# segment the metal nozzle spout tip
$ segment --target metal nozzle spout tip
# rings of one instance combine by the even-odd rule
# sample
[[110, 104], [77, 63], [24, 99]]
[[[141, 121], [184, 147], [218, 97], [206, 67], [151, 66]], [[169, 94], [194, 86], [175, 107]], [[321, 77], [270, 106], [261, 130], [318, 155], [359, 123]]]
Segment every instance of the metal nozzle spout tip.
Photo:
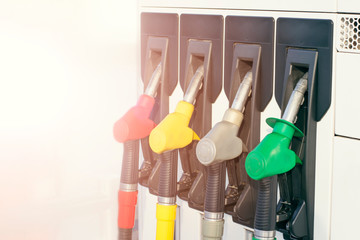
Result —
[[246, 73], [246, 74], [237, 91], [236, 95], [232, 104], [231, 108], [237, 110], [241, 112], [243, 112], [247, 100], [251, 91], [252, 81], [253, 77], [252, 76], [252, 72], [250, 71]]
[[156, 68], [153, 73], [146, 89], [144, 93], [149, 96], [154, 97], [156, 96], [157, 90], [160, 84], [161, 74], [162, 72], [161, 61]]
[[298, 112], [303, 102], [305, 93], [307, 90], [307, 86], [308, 82], [307, 77], [308, 79], [308, 72], [303, 75], [303, 76], [297, 83], [293, 91], [292, 92], [283, 115], [282, 118], [283, 119], [292, 123], [296, 122]]
[[183, 101], [184, 101], [189, 103], [194, 105], [197, 94], [200, 89], [201, 88], [204, 76], [204, 65], [200, 65], [202, 66], [199, 66], [191, 80], [189, 85], [184, 96]]

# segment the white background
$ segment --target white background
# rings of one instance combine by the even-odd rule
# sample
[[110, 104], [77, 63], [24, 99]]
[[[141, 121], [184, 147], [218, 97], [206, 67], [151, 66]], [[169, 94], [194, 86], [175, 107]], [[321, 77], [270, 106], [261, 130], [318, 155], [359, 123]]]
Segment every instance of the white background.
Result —
[[0, 0], [0, 239], [5, 240], [80, 239], [95, 240], [116, 238], [117, 193], [122, 155], [122, 145], [113, 140], [112, 131], [113, 123], [131, 106], [137, 101], [136, 45], [137, 23], [136, 1], [102, 0], [66, 0], [62, 1], [50, 0]]

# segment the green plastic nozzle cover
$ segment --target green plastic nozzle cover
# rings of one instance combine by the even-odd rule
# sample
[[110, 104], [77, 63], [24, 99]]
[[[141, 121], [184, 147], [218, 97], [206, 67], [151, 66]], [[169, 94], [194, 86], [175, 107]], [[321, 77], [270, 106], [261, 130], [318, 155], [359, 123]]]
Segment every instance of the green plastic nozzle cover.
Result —
[[273, 132], [267, 135], [254, 150], [249, 153], [245, 162], [245, 167], [248, 174], [252, 179], [259, 180], [268, 177], [287, 172], [294, 168], [297, 163], [302, 164], [300, 158], [291, 150], [289, 148], [293, 136], [303, 137], [303, 133], [293, 124], [283, 119], [269, 118], [266, 121], [269, 126], [273, 127]]

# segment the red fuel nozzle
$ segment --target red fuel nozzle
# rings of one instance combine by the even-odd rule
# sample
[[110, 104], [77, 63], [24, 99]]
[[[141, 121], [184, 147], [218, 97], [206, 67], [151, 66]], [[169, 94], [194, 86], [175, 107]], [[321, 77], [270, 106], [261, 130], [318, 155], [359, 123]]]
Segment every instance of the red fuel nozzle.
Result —
[[115, 123], [113, 131], [115, 139], [119, 142], [123, 142], [131, 140], [141, 139], [148, 136], [152, 130], [156, 125], [149, 117], [153, 108], [155, 101], [156, 100], [152, 97], [144, 94], [139, 97], [137, 104], [126, 112], [126, 114]]

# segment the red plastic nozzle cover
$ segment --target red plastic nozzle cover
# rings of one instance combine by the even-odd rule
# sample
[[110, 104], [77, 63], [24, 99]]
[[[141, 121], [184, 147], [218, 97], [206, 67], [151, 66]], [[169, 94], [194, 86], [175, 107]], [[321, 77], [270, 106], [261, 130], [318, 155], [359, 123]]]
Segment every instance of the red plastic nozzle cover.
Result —
[[114, 138], [119, 142], [123, 142], [131, 140], [141, 139], [147, 137], [151, 131], [156, 125], [149, 117], [155, 103], [155, 99], [154, 98], [144, 94], [139, 97], [137, 104], [126, 112], [126, 114], [116, 122], [115, 122], [113, 130]]

